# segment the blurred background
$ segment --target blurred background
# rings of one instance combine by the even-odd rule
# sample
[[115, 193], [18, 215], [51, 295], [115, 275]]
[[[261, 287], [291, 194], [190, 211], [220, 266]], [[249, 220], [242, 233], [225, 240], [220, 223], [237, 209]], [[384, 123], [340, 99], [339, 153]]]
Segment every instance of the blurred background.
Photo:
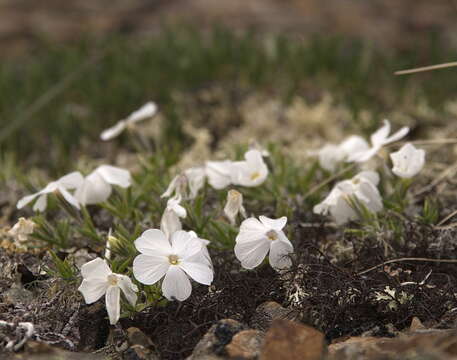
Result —
[[[0, 148], [3, 167], [12, 162], [25, 166], [44, 167], [52, 173], [60, 173], [73, 165], [68, 160], [85, 153], [95, 157], [109, 157], [113, 150], [113, 144], [99, 144], [99, 133], [149, 100], [157, 101], [161, 109], [160, 128], [150, 130], [162, 139], [162, 146], [177, 153], [196, 141], [195, 133], [184, 126], [187, 121], [196, 129], [204, 128], [209, 132], [208, 147], [218, 149], [221, 143], [233, 140], [249, 126], [249, 136], [291, 144], [295, 140], [292, 135], [272, 136], [279, 123], [316, 145], [325, 140], [340, 140], [343, 131], [367, 132], [376, 128], [381, 118], [388, 116], [395, 122], [409, 124], [418, 135], [455, 119], [454, 97], [457, 92], [457, 72], [452, 69], [412, 76], [396, 77], [392, 73], [397, 70], [455, 60], [457, 44], [457, 1], [453, 0], [229, 0], [104, 0], [78, 1], [44, 0], [40, 1], [0, 0]], [[329, 131], [330, 123], [337, 124], [338, 131]]]

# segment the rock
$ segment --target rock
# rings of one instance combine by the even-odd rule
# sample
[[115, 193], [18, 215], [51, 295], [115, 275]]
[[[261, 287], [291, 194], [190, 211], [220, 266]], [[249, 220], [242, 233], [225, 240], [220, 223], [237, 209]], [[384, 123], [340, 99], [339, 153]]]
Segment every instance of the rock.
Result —
[[103, 360], [105, 356], [98, 354], [93, 354], [81, 352], [72, 352], [61, 349], [44, 343], [34, 341], [30, 341], [25, 345], [25, 349], [23, 353], [19, 353], [15, 355], [7, 358], [14, 360], [48, 360], [52, 359], [67, 360]]
[[411, 332], [416, 332], [420, 330], [425, 330], [426, 328], [422, 323], [419, 318], [415, 317], [413, 317], [409, 330]]
[[265, 331], [269, 328], [272, 322], [277, 319], [293, 320], [297, 320], [299, 317], [299, 313], [294, 310], [286, 309], [276, 302], [272, 301], [268, 301], [263, 303], [256, 308], [256, 311], [251, 320], [250, 324], [252, 328], [260, 330]]
[[324, 353], [324, 335], [316, 329], [288, 320], [284, 320], [276, 319], [272, 324], [265, 336], [264, 344], [261, 351], [260, 360], [316, 360], [321, 359]]
[[122, 358], [125, 360], [155, 360], [159, 358], [154, 351], [154, 345], [150, 339], [139, 329], [135, 327], [131, 327], [127, 329], [128, 344], [129, 342], [130, 346], [123, 354]]
[[227, 354], [229, 358], [244, 359], [248, 360], [251, 359], [257, 359], [260, 354], [260, 350], [263, 343], [264, 333], [257, 330], [243, 330], [234, 335], [231, 342], [227, 345], [225, 349]]
[[148, 337], [139, 329], [135, 327], [131, 327], [127, 329], [127, 332], [128, 340], [131, 345], [138, 345], [142, 346], [146, 348], [153, 348], [153, 344], [149, 337]]
[[234, 336], [241, 331], [247, 330], [247, 327], [235, 320], [229, 319], [224, 319], [219, 321], [211, 327], [196, 346], [192, 354], [187, 360], [214, 360], [227, 358], [226, 345], [230, 344]]

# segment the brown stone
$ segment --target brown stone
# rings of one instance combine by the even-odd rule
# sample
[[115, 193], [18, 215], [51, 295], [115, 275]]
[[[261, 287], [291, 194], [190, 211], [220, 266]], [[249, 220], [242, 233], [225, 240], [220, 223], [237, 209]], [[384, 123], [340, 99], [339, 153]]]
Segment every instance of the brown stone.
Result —
[[294, 310], [286, 309], [276, 302], [272, 301], [268, 301], [261, 304], [256, 308], [256, 311], [251, 320], [250, 325], [255, 329], [266, 331], [274, 320], [279, 319], [293, 320], [297, 320], [299, 316], [298, 312]]
[[322, 358], [324, 351], [324, 335], [316, 329], [288, 320], [275, 320], [266, 334], [264, 344], [261, 351], [260, 360], [318, 360]]
[[140, 345], [146, 348], [152, 348], [153, 344], [151, 340], [139, 329], [135, 327], [131, 327], [127, 329], [128, 342], [129, 340], [130, 345]]
[[426, 329], [426, 328], [422, 323], [419, 318], [415, 317], [413, 317], [409, 330], [411, 332], [417, 332], [417, 331]]
[[250, 359], [256, 359], [260, 354], [260, 350], [263, 343], [264, 334], [257, 330], [243, 330], [234, 335], [231, 342], [226, 346], [226, 351], [228, 356], [232, 358], [249, 360]]

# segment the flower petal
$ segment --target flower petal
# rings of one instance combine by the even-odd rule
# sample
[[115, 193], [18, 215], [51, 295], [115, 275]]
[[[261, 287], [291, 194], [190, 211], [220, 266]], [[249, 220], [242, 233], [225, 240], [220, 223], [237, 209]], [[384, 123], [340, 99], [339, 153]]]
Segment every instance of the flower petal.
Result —
[[68, 174], [64, 176], [57, 180], [57, 183], [62, 187], [66, 189], [74, 189], [80, 186], [83, 182], [84, 178], [80, 172], [76, 171]]
[[272, 267], [277, 270], [288, 268], [292, 265], [292, 261], [288, 255], [293, 252], [293, 247], [292, 245], [285, 235], [281, 232], [278, 240], [272, 241], [270, 249], [269, 260]]
[[190, 281], [188, 277], [182, 269], [178, 266], [171, 266], [168, 270], [162, 283], [162, 293], [168, 300], [172, 300], [176, 299], [180, 301], [184, 301], [191, 295], [192, 287]]
[[113, 325], [117, 323], [119, 319], [120, 315], [120, 288], [117, 286], [110, 286], [107, 288], [106, 295], [106, 307], [111, 325]]
[[102, 279], [92, 279], [88, 280], [84, 278], [81, 284], [78, 289], [82, 294], [86, 303], [89, 304], [94, 303], [104, 295], [107, 289], [108, 285], [107, 281]]
[[67, 202], [78, 209], [80, 209], [80, 206], [78, 200], [65, 189], [63, 187], [59, 187], [59, 191], [60, 193]]
[[215, 189], [222, 189], [226, 187], [231, 184], [232, 161], [227, 160], [225, 161], [210, 161], [206, 162], [206, 166], [205, 168], [208, 179], [209, 184]]
[[386, 139], [385, 140], [384, 145], [386, 145], [397, 141], [401, 139], [406, 136], [409, 132], [409, 127], [402, 127], [402, 128], [392, 135]]
[[190, 233], [185, 231], [179, 230], [172, 234], [171, 238], [172, 250], [175, 255], [182, 259], [185, 259], [194, 255], [201, 251], [203, 245], [201, 241], [196, 237], [195, 237]]
[[172, 248], [165, 234], [161, 230], [157, 229], [150, 229], [143, 232], [139, 238], [135, 240], [134, 244], [138, 251], [144, 254], [154, 256], [158, 255], [167, 256], [172, 253]]
[[256, 241], [244, 242], [237, 242], [234, 249], [236, 257], [241, 261], [241, 265], [247, 269], [252, 269], [258, 266], [264, 259], [270, 248], [270, 241], [265, 238]]
[[40, 195], [40, 193], [36, 193], [34, 194], [28, 195], [20, 199], [17, 204], [17, 209], [21, 209], [22, 208], [31, 202], [38, 196]]
[[118, 284], [121, 289], [123, 292], [128, 302], [133, 306], [135, 306], [137, 300], [137, 296], [136, 292], [138, 292], [138, 288], [137, 287], [128, 276], [124, 275], [116, 274], [118, 278]]
[[142, 283], [147, 285], [151, 285], [155, 283], [161, 279], [166, 273], [170, 265], [168, 258], [160, 255], [153, 256], [140, 254], [134, 259], [133, 264], [133, 273], [136, 279]]
[[134, 123], [153, 117], [157, 112], [158, 108], [156, 104], [154, 102], [150, 101], [145, 104], [139, 109], [130, 114], [126, 120], [126, 122], [130, 123]]
[[102, 279], [106, 281], [108, 275], [112, 274], [112, 272], [105, 260], [99, 258], [90, 261], [81, 266], [81, 274], [83, 278], [88, 280], [97, 279]]
[[383, 119], [383, 126], [371, 135], [370, 139], [373, 146], [374, 147], [380, 147], [384, 145], [387, 138], [391, 130], [391, 128], [389, 120], [385, 119], [384, 121]]
[[47, 194], [41, 194], [38, 199], [35, 203], [33, 207], [33, 210], [42, 212], [46, 209], [47, 205]]
[[209, 285], [212, 283], [214, 275], [212, 269], [208, 266], [202, 263], [182, 261], [178, 266], [185, 271], [192, 279], [202, 284]]
[[107, 183], [125, 188], [129, 187], [131, 184], [131, 176], [129, 171], [118, 167], [107, 165], [101, 165], [95, 170]]
[[101, 133], [100, 138], [101, 140], [106, 141], [110, 140], [116, 137], [122, 133], [125, 129], [126, 127], [126, 123], [123, 119], [116, 124], [110, 128], [106, 129]]
[[284, 228], [287, 222], [287, 217], [284, 216], [278, 219], [274, 219], [266, 217], [261, 215], [259, 218], [260, 220], [265, 226], [275, 230], [280, 231]]
[[251, 217], [251, 218], [246, 219], [241, 223], [240, 227], [240, 231], [236, 238], [236, 242], [254, 241], [264, 237], [269, 228], [267, 227], [256, 218]]
[[83, 183], [79, 186], [75, 192], [75, 197], [79, 202], [80, 204], [85, 205], [97, 204], [106, 201], [109, 197], [111, 195], [112, 189], [111, 185], [106, 182], [97, 172], [93, 172], [84, 179]]

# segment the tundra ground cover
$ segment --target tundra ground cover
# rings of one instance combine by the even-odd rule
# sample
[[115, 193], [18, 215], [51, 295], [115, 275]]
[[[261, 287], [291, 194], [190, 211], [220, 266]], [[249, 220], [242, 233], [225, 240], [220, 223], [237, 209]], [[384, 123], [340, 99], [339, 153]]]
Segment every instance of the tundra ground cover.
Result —
[[[2, 234], [2, 263], [30, 261], [26, 271], [31, 281], [8, 278], [5, 264], [1, 291], [5, 308], [1, 320], [32, 322], [44, 341], [60, 335], [62, 347], [91, 351], [108, 346], [109, 321], [104, 306], [92, 317], [101, 325], [96, 334], [63, 330], [83, 327], [70, 318], [87, 307], [77, 289], [81, 283], [81, 265], [105, 257], [110, 264], [108, 286], [118, 285], [114, 275], [129, 276], [138, 288], [138, 300], [124, 299], [118, 289], [115, 296], [122, 301], [119, 326], [134, 325], [146, 330], [164, 358], [184, 357], [215, 320], [229, 317], [249, 323], [258, 304], [273, 299], [300, 312], [302, 320], [322, 330], [329, 339], [368, 332], [377, 335], [388, 335], [407, 326], [413, 316], [440, 326], [443, 316], [456, 307], [455, 264], [436, 260], [455, 260], [456, 241], [453, 224], [455, 156], [453, 119], [456, 115], [455, 101], [451, 95], [456, 83], [452, 72], [411, 79], [394, 79], [392, 71], [411, 64], [408, 55], [385, 57], [362, 46], [322, 38], [305, 44], [275, 37], [268, 42], [246, 35], [239, 37], [220, 30], [208, 37], [194, 32], [170, 32], [137, 48], [116, 39], [106, 55], [90, 70], [25, 123], [17, 125], [25, 106], [20, 104], [46, 91], [59, 74], [78, 67], [90, 47], [56, 49], [43, 55], [39, 61], [3, 65], [0, 84], [7, 96], [2, 99], [1, 120], [12, 119], [3, 129], [1, 174], [4, 222], [11, 227], [21, 215], [33, 221], [33, 234], [23, 221], [11, 234]], [[163, 284], [135, 275], [135, 258], [149, 251], [137, 243], [147, 229], [161, 229], [164, 233], [185, 230], [189, 243], [196, 244], [195, 238], [209, 240], [208, 251], [214, 279], [192, 282], [191, 294], [175, 295], [180, 289], [163, 288]], [[328, 143], [341, 144], [350, 134], [367, 138], [383, 125], [384, 116], [391, 118], [395, 133], [402, 125], [411, 128], [407, 140], [426, 150], [425, 168], [408, 180], [396, 175], [406, 173], [400, 159], [397, 167], [387, 155], [403, 148], [405, 137], [372, 153], [370, 168], [379, 174], [376, 180], [358, 175], [363, 168], [342, 158], [326, 167], [316, 152]], [[262, 230], [273, 243], [284, 235], [294, 248], [285, 271], [275, 271], [259, 256], [252, 260], [237, 254], [247, 236], [241, 231], [244, 211], [247, 218], [269, 217], [250, 226], [265, 226], [275, 218], [282, 226]], [[158, 113], [108, 142], [99, 139], [100, 134], [152, 98], [158, 105]], [[313, 211], [339, 185], [344, 195], [356, 193], [355, 197], [344, 198], [344, 222]], [[53, 181], [70, 172], [81, 171], [81, 184], [74, 193], [78, 207], [56, 194]], [[49, 185], [53, 183], [45, 212], [35, 214], [31, 206], [16, 210], [16, 201]], [[132, 181], [107, 181], [112, 178], [96, 174], [105, 163], [129, 169]], [[238, 191], [242, 199], [238, 215], [224, 216], [229, 189]], [[193, 192], [191, 179], [198, 179], [198, 169], [203, 167], [209, 182]], [[32, 295], [30, 302], [11, 301], [14, 286]], [[378, 203], [374, 209], [359, 199], [373, 199], [373, 191]], [[248, 163], [252, 150], [261, 156], [261, 162]], [[62, 310], [58, 319], [48, 316], [58, 305]], [[170, 253], [167, 258], [173, 267], [181, 260]], [[25, 88], [12, 86], [17, 79], [24, 80]], [[233, 177], [234, 166], [242, 169], [240, 177]], [[388, 261], [405, 258], [413, 259], [383, 264]], [[49, 309], [41, 305], [55, 300]], [[97, 340], [88, 345], [90, 336]], [[22, 318], [25, 308], [30, 314]], [[168, 301], [174, 297], [184, 301]]]

